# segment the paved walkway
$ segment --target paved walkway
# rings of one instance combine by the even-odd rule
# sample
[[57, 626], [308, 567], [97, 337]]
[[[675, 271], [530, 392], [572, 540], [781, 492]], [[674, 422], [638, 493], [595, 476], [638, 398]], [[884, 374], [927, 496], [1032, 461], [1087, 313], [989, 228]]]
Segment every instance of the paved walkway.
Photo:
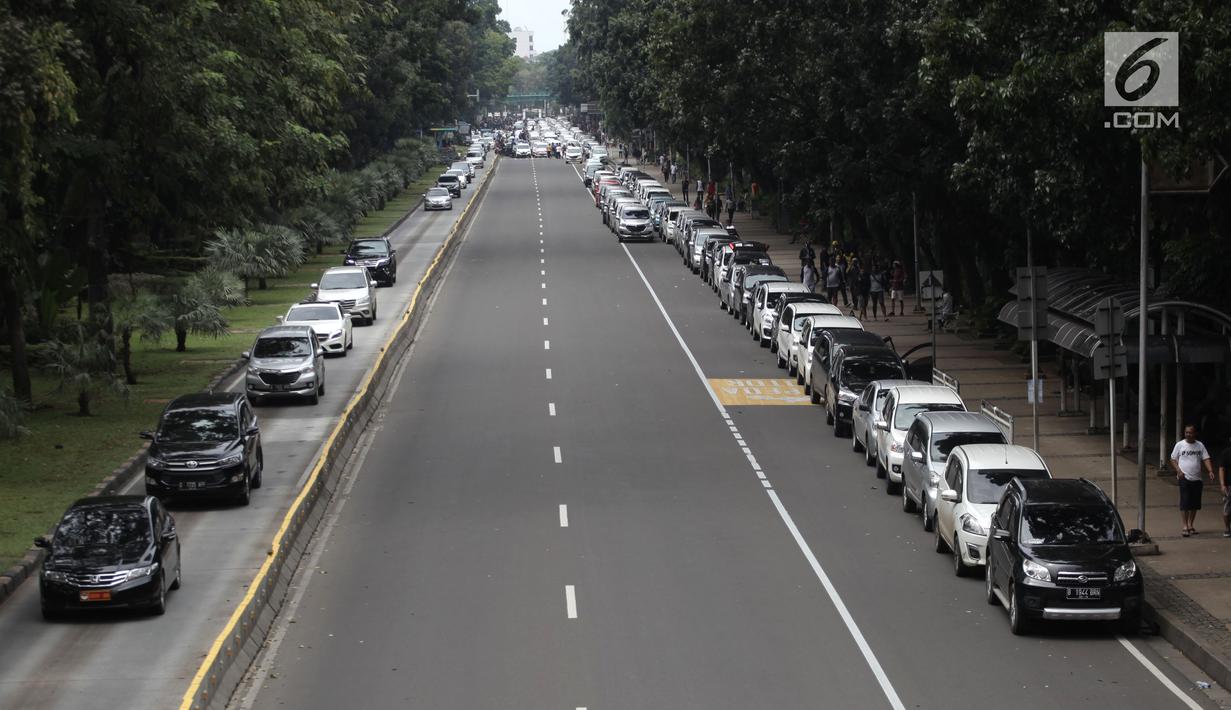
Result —
[[[1222, 537], [1221, 493], [1216, 485], [1205, 485], [1203, 508], [1195, 523], [1201, 534], [1186, 539], [1179, 535], [1178, 489], [1173, 476], [1157, 474], [1158, 450], [1150, 450], [1147, 458], [1146, 525], [1159, 554], [1140, 554], [1137, 559], [1147, 581], [1147, 598], [1161, 633], [1222, 685], [1231, 689], [1231, 541]], [[1026, 382], [1030, 375], [1030, 362], [1007, 349], [1004, 342], [959, 331], [937, 336], [937, 367], [958, 380], [968, 408], [977, 411], [984, 399], [1015, 416], [1014, 444], [1033, 445], [1033, 426]], [[1108, 433], [1090, 434], [1089, 399], [1082, 400], [1086, 413], [1060, 412], [1060, 374], [1054, 361], [1040, 364], [1040, 374], [1046, 381], [1043, 403], [1039, 406], [1039, 448], [1055, 477], [1087, 478], [1112, 494], [1110, 444]], [[737, 212], [734, 222], [742, 238], [767, 243], [772, 260], [798, 279], [800, 244], [773, 230], [768, 220]], [[869, 330], [891, 337], [900, 354], [931, 339], [925, 315], [913, 315], [914, 297], [908, 294], [906, 315], [866, 324]], [[1127, 527], [1135, 527], [1138, 517], [1136, 452], [1118, 457], [1118, 505]], [[653, 165], [641, 165], [642, 170], [658, 178], [662, 175]], [[1150, 431], [1146, 441], [1158, 442], [1157, 431]], [[1100, 423], [1105, 420], [1105, 410], [1096, 412]], [[1065, 403], [1072, 410], [1075, 404], [1071, 396]], [[1104, 399], [1092, 404], [1103, 408]], [[678, 194], [678, 184], [669, 187]]]

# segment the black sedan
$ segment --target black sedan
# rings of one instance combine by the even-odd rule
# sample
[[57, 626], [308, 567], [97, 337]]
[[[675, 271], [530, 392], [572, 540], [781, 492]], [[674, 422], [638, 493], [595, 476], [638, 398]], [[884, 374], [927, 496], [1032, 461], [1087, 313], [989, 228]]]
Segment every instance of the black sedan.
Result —
[[181, 555], [174, 519], [153, 496], [114, 496], [80, 499], [66, 511], [51, 538], [38, 537], [34, 544], [48, 551], [40, 576], [40, 597], [43, 616], [51, 620], [63, 612], [111, 608], [138, 608], [161, 614], [165, 613], [167, 593], [181, 585]]
[[153, 440], [148, 452], [145, 481], [146, 493], [166, 499], [193, 496], [231, 497], [244, 506], [250, 502], [251, 489], [260, 487], [262, 482], [263, 456], [259, 426], [250, 404], [242, 393], [219, 392], [189, 394], [176, 398], [164, 409], [156, 432], [142, 432], [142, 437]]

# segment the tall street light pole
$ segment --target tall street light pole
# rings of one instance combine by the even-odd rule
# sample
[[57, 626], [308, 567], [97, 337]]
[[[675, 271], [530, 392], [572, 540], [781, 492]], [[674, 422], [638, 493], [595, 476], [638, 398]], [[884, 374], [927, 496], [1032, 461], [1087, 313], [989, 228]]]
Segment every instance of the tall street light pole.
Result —
[[1147, 361], [1148, 300], [1147, 287], [1148, 244], [1149, 237], [1148, 222], [1148, 205], [1149, 187], [1147, 166], [1143, 150], [1140, 183], [1139, 307], [1138, 326], [1138, 399], [1137, 406], [1138, 492], [1138, 511], [1137, 528], [1145, 531], [1146, 495], [1146, 454], [1145, 449], [1147, 406]]
[[[915, 192], [912, 192], [912, 216], [913, 238], [913, 257], [914, 263], [913, 267], [916, 275], [916, 301], [914, 313], [923, 313], [921, 297], [921, 280], [919, 266], [918, 216], [917, 205], [917, 196]], [[933, 311], [934, 310], [935, 299], [933, 299]], [[933, 358], [933, 366], [935, 366], [935, 361]]]

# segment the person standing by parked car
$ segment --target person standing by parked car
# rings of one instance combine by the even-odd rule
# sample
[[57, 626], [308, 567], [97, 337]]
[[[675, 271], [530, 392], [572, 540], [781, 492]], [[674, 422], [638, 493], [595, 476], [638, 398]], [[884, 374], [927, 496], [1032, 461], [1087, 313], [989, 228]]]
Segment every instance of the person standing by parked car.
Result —
[[815, 254], [811, 240], [807, 240], [799, 252], [799, 256], [801, 263], [801, 282], [803, 281], [805, 269], [810, 266], [816, 271], [815, 258]]
[[868, 302], [870, 298], [871, 280], [871, 270], [865, 266], [861, 260], [857, 260], [856, 268], [857, 280], [854, 285], [857, 292], [857, 300], [860, 313], [859, 317], [862, 321], [867, 319], [867, 312]]
[[816, 269], [811, 263], [807, 263], [803, 266], [802, 281], [803, 285], [806, 287], [809, 293], [814, 293], [818, 278]]
[[875, 259], [872, 263], [869, 279], [869, 296], [871, 303], [873, 321], [878, 317], [877, 309], [879, 304], [880, 311], [885, 314], [885, 320], [888, 321], [888, 313], [885, 303], [885, 291], [888, 283], [887, 274]]
[[893, 265], [892, 274], [890, 280], [890, 315], [893, 314], [895, 301], [899, 310], [899, 315], [904, 315], [904, 293], [906, 278], [906, 273], [902, 264], [899, 260], [894, 260]]
[[686, 170], [680, 182], [683, 202], [688, 203], [688, 196], [690, 185], [690, 178]]
[[838, 294], [841, 290], [842, 268], [836, 260], [830, 264], [826, 274], [826, 294], [829, 302], [836, 305], [836, 299]]
[[1204, 469], [1213, 483], [1214, 474], [1210, 456], [1204, 444], [1196, 440], [1196, 426], [1188, 423], [1184, 429], [1184, 438], [1175, 444], [1170, 456], [1170, 464], [1176, 475], [1179, 486], [1179, 505], [1182, 521], [1182, 537], [1188, 537], [1198, 532], [1194, 527], [1196, 513], [1201, 507], [1203, 487], [1202, 469]]

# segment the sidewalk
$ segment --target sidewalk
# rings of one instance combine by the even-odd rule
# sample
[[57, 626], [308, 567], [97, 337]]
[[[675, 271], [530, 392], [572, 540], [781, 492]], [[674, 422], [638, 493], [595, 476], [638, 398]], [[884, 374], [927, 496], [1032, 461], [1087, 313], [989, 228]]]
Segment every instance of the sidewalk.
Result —
[[[1173, 476], [1156, 473], [1157, 451], [1147, 454], [1146, 524], [1159, 553], [1138, 555], [1137, 560], [1145, 578], [1149, 620], [1158, 624], [1160, 633], [1224, 688], [1231, 687], [1231, 540], [1221, 538], [1221, 491], [1207, 483], [1197, 525], [1201, 535], [1185, 538], [1179, 536], [1178, 490]], [[996, 340], [962, 332], [937, 335], [937, 367], [958, 380], [967, 408], [977, 412], [984, 399], [1014, 416], [1014, 444], [1033, 445], [1033, 426], [1026, 382], [1030, 375], [1030, 361], [998, 346]], [[1083, 401], [1086, 413], [1060, 413], [1060, 375], [1054, 362], [1040, 363], [1040, 376], [1046, 380], [1046, 390], [1039, 411], [1040, 450], [1056, 478], [1087, 478], [1112, 494], [1109, 434], [1088, 434], [1090, 401]], [[767, 243], [772, 260], [797, 279], [800, 243], [791, 244], [790, 235], [775, 233], [766, 218], [737, 213], [733, 222], [742, 238]], [[913, 315], [914, 299], [907, 295], [907, 315], [865, 324], [869, 330], [892, 338], [899, 354], [930, 340], [926, 315]], [[1137, 527], [1137, 466], [1135, 453], [1118, 456], [1117, 502], [1126, 527]], [[642, 165], [640, 169], [656, 177], [661, 174], [654, 165]], [[1147, 441], [1157, 441], [1157, 431], [1147, 432]], [[1106, 413], [1096, 412], [1101, 423]], [[678, 194], [678, 184], [668, 186]]]

